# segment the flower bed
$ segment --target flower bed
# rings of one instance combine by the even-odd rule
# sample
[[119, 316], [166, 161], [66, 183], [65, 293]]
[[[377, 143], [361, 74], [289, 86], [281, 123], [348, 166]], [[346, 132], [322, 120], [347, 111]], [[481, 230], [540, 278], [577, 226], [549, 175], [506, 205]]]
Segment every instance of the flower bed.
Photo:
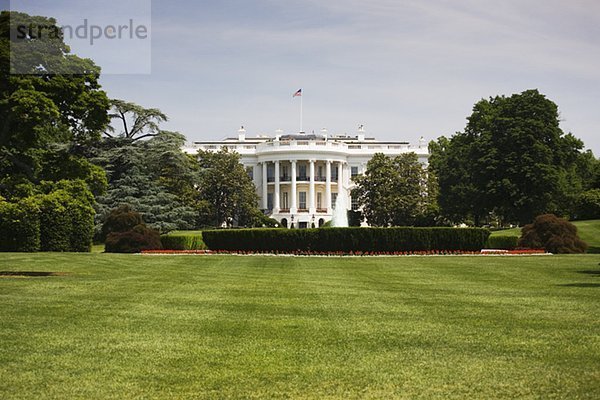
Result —
[[413, 251], [379, 252], [371, 252], [355, 251], [345, 252], [341, 251], [333, 252], [325, 252], [300, 250], [288, 252], [280, 251], [251, 251], [241, 250], [237, 251], [227, 250], [148, 250], [142, 251], [142, 254], [155, 255], [220, 255], [282, 255], [305, 256], [402, 256], [411, 255], [415, 256], [452, 255], [521, 255], [548, 254], [542, 249], [520, 249], [518, 250], [495, 250], [473, 251], [447, 250]]

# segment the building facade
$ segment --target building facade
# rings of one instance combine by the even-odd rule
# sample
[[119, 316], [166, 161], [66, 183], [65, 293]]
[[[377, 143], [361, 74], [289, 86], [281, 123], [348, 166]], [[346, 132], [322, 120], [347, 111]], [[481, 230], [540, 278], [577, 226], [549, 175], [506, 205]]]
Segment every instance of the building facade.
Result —
[[378, 141], [365, 135], [362, 126], [355, 136], [341, 135], [330, 135], [324, 130], [319, 134], [278, 134], [273, 137], [267, 136], [247, 137], [243, 127], [238, 132], [238, 137], [215, 141], [194, 142], [183, 149], [188, 153], [195, 154], [200, 150], [217, 151], [223, 147], [240, 154], [242, 162], [255, 184], [260, 201], [259, 205], [265, 213], [278, 221], [284, 226], [306, 227], [319, 226], [332, 219], [337, 197], [341, 194], [348, 209], [357, 209], [358, 205], [350, 194], [354, 186], [352, 177], [364, 173], [367, 163], [377, 152], [392, 156], [410, 152], [416, 153], [423, 164], [427, 164], [429, 155], [425, 141], [421, 139], [418, 145], [412, 146], [407, 142]]

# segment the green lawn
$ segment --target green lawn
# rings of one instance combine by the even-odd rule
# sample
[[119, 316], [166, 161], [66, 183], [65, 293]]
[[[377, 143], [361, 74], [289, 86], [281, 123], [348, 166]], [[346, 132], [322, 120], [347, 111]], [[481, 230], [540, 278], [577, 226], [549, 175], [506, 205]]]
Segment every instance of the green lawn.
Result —
[[[581, 239], [585, 241], [590, 247], [588, 251], [595, 253], [600, 253], [600, 220], [590, 220], [586, 221], [573, 221], [573, 223], [578, 229], [578, 233]], [[492, 235], [497, 236], [520, 236], [521, 232], [521, 228], [512, 228], [514, 229], [501, 230], [492, 232]]]
[[[206, 256], [155, 256], [92, 254], [3, 254], [0, 281], [0, 399], [107, 399], [300, 398], [545, 399], [600, 399], [600, 255], [519, 257], [447, 257], [335, 258]], [[66, 275], [33, 277], [10, 275], [9, 271], [62, 272]]]

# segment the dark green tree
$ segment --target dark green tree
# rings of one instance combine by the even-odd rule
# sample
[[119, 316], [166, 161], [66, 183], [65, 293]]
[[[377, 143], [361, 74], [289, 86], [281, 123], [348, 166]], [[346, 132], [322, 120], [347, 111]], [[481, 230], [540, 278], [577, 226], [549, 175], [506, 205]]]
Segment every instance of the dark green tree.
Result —
[[419, 161], [417, 155], [413, 153], [403, 154], [392, 158], [378, 152], [367, 164], [367, 169], [364, 175], [355, 177], [356, 188], [352, 191], [352, 196], [357, 197], [359, 205], [362, 206], [362, 214], [371, 226], [398, 226], [415, 225], [425, 213], [430, 202], [435, 200], [428, 195], [427, 180], [427, 171]]
[[182, 153], [181, 148], [184, 138], [180, 134], [162, 131], [148, 140], [132, 141], [122, 138], [106, 139], [95, 161], [106, 169], [109, 183], [106, 195], [98, 198], [98, 214], [96, 220], [96, 233], [100, 234], [102, 225], [112, 210], [122, 205], [129, 205], [141, 214], [146, 224], [162, 233], [178, 229], [189, 229], [194, 227], [198, 212], [195, 206], [198, 201], [193, 195], [199, 196], [193, 189], [198, 182], [196, 161]]
[[236, 224], [240, 226], [249, 226], [262, 225], [264, 219], [261, 212], [258, 208], [258, 198], [254, 184], [241, 163], [239, 154], [223, 149], [217, 152], [199, 151], [198, 160], [200, 167], [200, 176], [199, 188], [200, 198], [205, 201], [207, 213], [204, 217], [205, 223], [218, 226], [225, 224], [229, 226]]
[[456, 221], [472, 220], [477, 224], [484, 223], [491, 213], [496, 215], [504, 222], [516, 222], [523, 224], [532, 221], [536, 215], [552, 212], [564, 214], [573, 196], [584, 185], [576, 166], [582, 156], [583, 143], [570, 134], [566, 134], [560, 129], [558, 106], [534, 89], [508, 97], [500, 96], [476, 102], [464, 132], [459, 132], [449, 139], [442, 138], [432, 145], [431, 168], [439, 178], [440, 194], [440, 204], [444, 213]]
[[[87, 163], [83, 155], [86, 148], [99, 140], [109, 120], [108, 116], [109, 100], [98, 84], [100, 69], [91, 60], [76, 57], [64, 42], [62, 32], [54, 19], [27, 15], [23, 13], [2, 11], [0, 15], [0, 192], [7, 193], [13, 190], [15, 186], [27, 182], [38, 183], [43, 180], [84, 179], [96, 194], [103, 191], [102, 172]], [[18, 26], [35, 27], [35, 35], [21, 38], [14, 33]]]
[[158, 109], [154, 108], [145, 108], [137, 104], [116, 99], [111, 100], [111, 111], [109, 116], [119, 128], [115, 128], [111, 124], [104, 133], [107, 137], [112, 138], [118, 137], [135, 141], [146, 138], [156, 136], [160, 131], [159, 124], [168, 120], [167, 116]]

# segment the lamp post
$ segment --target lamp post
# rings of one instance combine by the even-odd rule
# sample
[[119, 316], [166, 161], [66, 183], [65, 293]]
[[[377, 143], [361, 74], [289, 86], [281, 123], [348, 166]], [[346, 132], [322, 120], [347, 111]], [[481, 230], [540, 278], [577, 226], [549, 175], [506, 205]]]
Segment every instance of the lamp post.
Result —
[[294, 227], [294, 216], [292, 213], [290, 220], [291, 218], [291, 223], [290, 228], [293, 229]]
[[313, 214], [312, 217], [312, 223], [311, 227], [314, 228], [315, 228], [315, 214]]

